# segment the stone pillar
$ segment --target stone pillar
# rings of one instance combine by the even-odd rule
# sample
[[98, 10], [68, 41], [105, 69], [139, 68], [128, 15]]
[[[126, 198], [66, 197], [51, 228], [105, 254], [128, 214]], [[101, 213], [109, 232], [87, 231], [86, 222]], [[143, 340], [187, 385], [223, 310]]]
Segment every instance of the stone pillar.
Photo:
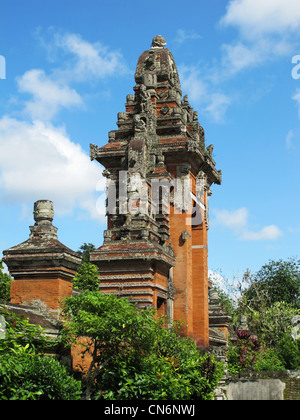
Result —
[[34, 215], [35, 225], [29, 228], [31, 232], [28, 240], [3, 252], [5, 262], [13, 279], [11, 285], [11, 303], [19, 305], [37, 306], [41, 304], [45, 306], [50, 310], [54, 312], [59, 312], [62, 299], [71, 296], [72, 292], [72, 280], [81, 263], [81, 258], [78, 253], [74, 252], [58, 241], [57, 232], [57, 228], [52, 225], [54, 214], [53, 203], [48, 200], [39, 200], [34, 205]]
[[231, 317], [223, 310], [219, 301], [219, 297], [218, 292], [215, 288], [210, 291], [209, 314], [209, 318], [210, 340], [210, 345], [218, 347], [223, 346], [227, 347], [228, 343], [228, 331], [231, 320]]

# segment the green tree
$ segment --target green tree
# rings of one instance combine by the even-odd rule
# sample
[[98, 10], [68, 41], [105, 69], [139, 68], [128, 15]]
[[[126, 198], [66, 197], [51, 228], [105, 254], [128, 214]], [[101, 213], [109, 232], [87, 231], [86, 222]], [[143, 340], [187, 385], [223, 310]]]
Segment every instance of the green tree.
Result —
[[0, 300], [7, 301], [10, 299], [10, 292], [11, 278], [8, 274], [3, 272], [3, 270], [4, 270], [2, 261], [0, 259]]
[[82, 263], [77, 272], [73, 280], [73, 285], [75, 289], [95, 291], [99, 289], [99, 272], [98, 267], [90, 262], [90, 254], [95, 248], [94, 244], [89, 243], [85, 243], [79, 248], [79, 252], [82, 257]]
[[51, 356], [46, 356], [29, 351], [27, 346], [15, 346], [3, 354], [0, 353], [0, 400], [79, 400], [81, 396], [81, 383], [73, 378], [60, 363]]
[[63, 337], [71, 343], [75, 338], [80, 344], [82, 337], [86, 337], [84, 351], [91, 354], [91, 363], [85, 378], [86, 384], [85, 399], [192, 399], [207, 399], [212, 398], [212, 393], [222, 373], [222, 368], [214, 359], [207, 356], [201, 356], [193, 341], [179, 336], [176, 329], [168, 330], [164, 327], [164, 319], [158, 319], [154, 310], [139, 310], [126, 299], [119, 299], [112, 295], [104, 295], [97, 292], [86, 291], [79, 295], [66, 299], [64, 310], [65, 319]]
[[293, 258], [286, 261], [281, 260], [277, 261], [269, 261], [269, 263], [265, 265], [256, 273], [252, 282], [245, 295], [249, 303], [252, 302], [252, 307], [261, 305], [263, 298], [268, 306], [278, 302], [285, 302], [294, 306], [300, 309], [300, 260]]
[[91, 243], [84, 243], [79, 249], [79, 253], [81, 254], [83, 262], [90, 262], [90, 253], [96, 249], [95, 245]]
[[[298, 343], [292, 337], [293, 319], [300, 315], [300, 261], [294, 258], [285, 261], [281, 260], [277, 261], [271, 261], [263, 266], [254, 276], [248, 270], [245, 274], [242, 281], [239, 285], [240, 295], [236, 302], [235, 320], [239, 320], [239, 315], [243, 314], [248, 316], [248, 321], [250, 332], [258, 337], [262, 346], [254, 367], [260, 370], [265, 370], [267, 367], [279, 369], [283, 368], [289, 369], [293, 366], [299, 366], [300, 354]], [[237, 347], [231, 347], [230, 352], [232, 361], [236, 360], [238, 348]], [[234, 329], [238, 328], [237, 322]]]
[[268, 307], [265, 311], [257, 311], [254, 313], [252, 325], [255, 329], [255, 333], [260, 337], [267, 347], [274, 347], [279, 346], [279, 342], [285, 334], [289, 334], [292, 339], [292, 332], [293, 324], [292, 322], [293, 318], [300, 314], [299, 310], [292, 306], [292, 305], [285, 302], [275, 302], [272, 306]]
[[49, 340], [41, 327], [29, 323], [28, 319], [18, 316], [13, 313], [6, 311], [4, 307], [0, 307], [0, 315], [5, 321], [5, 336], [0, 339], [0, 400], [78, 400], [81, 396], [81, 383], [73, 378], [61, 364], [54, 357], [45, 355], [44, 351], [52, 351], [58, 344], [57, 340]]
[[97, 266], [88, 262], [83, 262], [81, 266], [79, 268], [73, 280], [73, 286], [75, 289], [95, 291], [98, 290], [99, 286], [99, 271]]

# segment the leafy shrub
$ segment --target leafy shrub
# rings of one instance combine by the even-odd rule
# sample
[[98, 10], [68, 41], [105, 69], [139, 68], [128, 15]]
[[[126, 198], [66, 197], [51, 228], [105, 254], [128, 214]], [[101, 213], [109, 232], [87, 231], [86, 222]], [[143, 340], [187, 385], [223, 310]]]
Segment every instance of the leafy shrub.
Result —
[[279, 352], [279, 357], [286, 369], [296, 370], [300, 369], [300, 339], [296, 340], [296, 341], [292, 338], [290, 334], [283, 334], [278, 344], [277, 348], [278, 354]]
[[8, 274], [3, 272], [3, 264], [1, 260], [0, 261], [0, 300], [7, 301], [9, 301], [10, 297], [10, 292], [11, 278]]
[[84, 351], [89, 350], [92, 360], [85, 379], [85, 399], [173, 399], [211, 399], [213, 391], [216, 387], [223, 372], [222, 366], [209, 356], [201, 356], [194, 341], [179, 336], [176, 325], [172, 330], [166, 329], [164, 325], [166, 320], [157, 318], [154, 310], [139, 310], [130, 303], [128, 299], [119, 299], [115, 296], [86, 291], [81, 294], [67, 299], [64, 310], [66, 321], [64, 325], [64, 337], [72, 342], [73, 338], [88, 337], [88, 347]]
[[235, 333], [237, 337], [237, 342], [235, 346], [231, 346], [228, 353], [228, 371], [233, 374], [242, 371], [246, 370], [255, 365], [256, 359], [260, 348], [260, 344], [257, 338], [252, 336], [248, 331], [238, 330]]
[[81, 392], [81, 383], [75, 380], [57, 360], [50, 356], [46, 356], [41, 353], [54, 347], [58, 343], [54, 340], [50, 340], [46, 338], [41, 327], [29, 323], [28, 319], [19, 316], [0, 307], [0, 315], [5, 318], [6, 328], [6, 332], [5, 337], [0, 340], [0, 400], [75, 400], [80, 398]]
[[79, 268], [73, 280], [73, 287], [76, 289], [95, 291], [99, 289], [99, 271], [97, 266], [88, 262], [83, 262], [81, 266]]
[[81, 393], [81, 386], [80, 382], [71, 377], [67, 372], [65, 367], [61, 366], [59, 362], [50, 356], [37, 355], [28, 352], [28, 347], [15, 346], [11, 351], [0, 355], [0, 400], [76, 400], [80, 399]]
[[268, 372], [276, 371], [280, 371], [285, 370], [285, 367], [278, 353], [275, 349], [265, 349], [257, 355], [256, 361], [254, 367], [256, 371], [270, 371]]

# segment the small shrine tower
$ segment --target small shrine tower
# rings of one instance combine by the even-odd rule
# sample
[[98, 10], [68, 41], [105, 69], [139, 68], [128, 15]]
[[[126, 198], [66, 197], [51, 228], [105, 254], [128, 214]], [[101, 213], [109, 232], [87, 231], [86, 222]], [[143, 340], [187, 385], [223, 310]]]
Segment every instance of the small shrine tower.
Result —
[[204, 131], [198, 120], [198, 116], [189, 103], [187, 95], [183, 97], [179, 77], [173, 56], [166, 46], [165, 39], [159, 35], [154, 38], [150, 49], [142, 53], [138, 60], [135, 76], [134, 94], [128, 94], [124, 112], [118, 113], [117, 130], [110, 131], [108, 143], [101, 148], [91, 143], [91, 160], [95, 159], [105, 167], [104, 175], [107, 179], [107, 209], [108, 223], [103, 245], [91, 254], [91, 261], [100, 268], [100, 287], [102, 291], [128, 297], [139, 306], [157, 308], [159, 313], [168, 315], [172, 319], [186, 321], [181, 333], [194, 339], [199, 346], [207, 347], [209, 343], [209, 329], [207, 245], [207, 233], [209, 226], [208, 203], [212, 184], [221, 184], [221, 171], [216, 170], [212, 155], [213, 145], [206, 147]]
[[61, 301], [65, 298], [71, 296], [73, 287], [72, 281], [81, 263], [81, 256], [64, 245], [58, 240], [57, 233], [57, 229], [52, 223], [54, 216], [53, 202], [48, 200], [39, 200], [34, 205], [34, 215], [35, 225], [30, 227], [31, 232], [28, 240], [3, 252], [4, 256], [3, 260], [6, 264], [12, 277], [10, 299], [11, 304], [32, 306], [42, 303], [54, 316], [58, 317], [61, 305]]

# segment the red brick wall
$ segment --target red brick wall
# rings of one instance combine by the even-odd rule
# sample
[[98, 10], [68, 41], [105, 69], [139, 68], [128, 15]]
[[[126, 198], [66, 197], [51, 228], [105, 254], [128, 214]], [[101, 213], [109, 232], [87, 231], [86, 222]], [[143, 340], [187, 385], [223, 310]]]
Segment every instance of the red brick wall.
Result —
[[72, 283], [58, 278], [56, 279], [47, 279], [38, 278], [34, 279], [14, 280], [11, 283], [11, 303], [16, 304], [29, 304], [33, 300], [41, 300], [51, 309], [59, 309], [61, 300], [67, 297], [70, 297], [72, 293]]

